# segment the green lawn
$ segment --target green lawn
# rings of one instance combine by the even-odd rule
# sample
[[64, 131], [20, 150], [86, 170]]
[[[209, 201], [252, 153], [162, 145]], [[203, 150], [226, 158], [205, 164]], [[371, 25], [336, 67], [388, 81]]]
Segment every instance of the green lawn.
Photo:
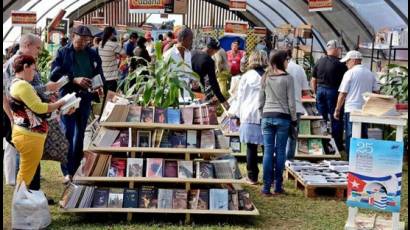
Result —
[[[51, 206], [52, 223], [48, 229], [160, 229], [192, 229], [194, 225], [196, 229], [288, 229], [286, 230], [295, 229], [343, 229], [347, 215], [347, 208], [344, 201], [336, 201], [328, 198], [308, 199], [304, 197], [302, 191], [294, 189], [292, 182], [286, 181], [284, 186], [289, 195], [272, 198], [264, 198], [259, 195], [260, 186], [245, 186], [247, 190], [251, 192], [251, 197], [259, 211], [261, 216], [251, 217], [198, 216], [193, 216], [193, 225], [183, 225], [184, 215], [148, 215], [136, 214], [130, 224], [126, 220], [126, 214], [92, 214], [84, 215], [64, 214], [60, 213], [57, 205]], [[42, 188], [45, 193], [53, 198], [57, 201], [61, 196], [63, 189], [61, 182], [63, 178], [58, 164], [50, 161], [42, 161]], [[11, 229], [11, 213], [12, 187], [5, 185], [3, 180], [3, 229]], [[407, 227], [408, 219], [408, 164], [406, 163], [404, 167], [403, 175], [402, 198], [401, 221], [405, 221]], [[242, 172], [246, 173], [245, 164], [241, 163]]]

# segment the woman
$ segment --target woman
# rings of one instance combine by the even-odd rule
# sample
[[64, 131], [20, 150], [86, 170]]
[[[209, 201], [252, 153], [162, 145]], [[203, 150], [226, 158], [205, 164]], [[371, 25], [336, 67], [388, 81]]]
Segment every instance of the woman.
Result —
[[215, 62], [215, 66], [217, 79], [219, 86], [224, 97], [227, 98], [229, 95], [228, 91], [231, 75], [229, 70], [229, 66], [227, 60], [226, 52], [221, 48], [212, 56], [212, 57]]
[[118, 63], [117, 61], [120, 57], [121, 47], [119, 43], [112, 41], [115, 36], [115, 29], [112, 27], [105, 27], [103, 33], [102, 40], [99, 46], [99, 54], [101, 58], [102, 62], [102, 67], [105, 79], [106, 79], [106, 90], [110, 90], [115, 92], [117, 89], [117, 84], [119, 74]]
[[239, 118], [241, 123], [240, 128], [240, 137], [241, 143], [246, 143], [247, 149], [247, 164], [248, 182], [253, 185], [257, 184], [259, 172], [257, 162], [258, 158], [257, 153], [258, 145], [263, 145], [263, 138], [261, 130], [261, 125], [260, 123], [261, 115], [259, 111], [259, 102], [254, 98], [257, 98], [261, 89], [261, 79], [265, 72], [264, 68], [267, 68], [267, 56], [265, 52], [255, 51], [250, 54], [247, 70], [241, 77], [238, 90], [237, 98], [239, 106], [235, 114]]
[[15, 73], [15, 77], [10, 88], [10, 106], [12, 111], [13, 119], [12, 142], [20, 154], [20, 168], [17, 177], [17, 185], [23, 181], [28, 187], [32, 180], [41, 159], [48, 130], [48, 125], [44, 115], [54, 111], [61, 107], [65, 103], [62, 99], [54, 103], [43, 103], [33, 87], [29, 82], [33, 81], [35, 70], [35, 61], [33, 57], [26, 55], [17, 56], [13, 65]]
[[[263, 183], [262, 195], [269, 196], [285, 193], [282, 187], [283, 180], [282, 176], [284, 168], [286, 156], [286, 147], [290, 126], [296, 124], [296, 110], [293, 78], [286, 72], [288, 61], [288, 56], [286, 51], [278, 51], [271, 54], [270, 61], [270, 68], [267, 73], [263, 76], [261, 84], [262, 86], [259, 97], [260, 108], [262, 116], [262, 128], [264, 143], [263, 170]], [[270, 193], [270, 188], [275, 180], [274, 193]]]
[[146, 66], [151, 62], [151, 58], [147, 49], [145, 45], [147, 41], [144, 37], [139, 37], [137, 41], [137, 43], [136, 47], [133, 52], [135, 56], [138, 59], [132, 58], [131, 60], [130, 71], [132, 71], [136, 69], [141, 66]]

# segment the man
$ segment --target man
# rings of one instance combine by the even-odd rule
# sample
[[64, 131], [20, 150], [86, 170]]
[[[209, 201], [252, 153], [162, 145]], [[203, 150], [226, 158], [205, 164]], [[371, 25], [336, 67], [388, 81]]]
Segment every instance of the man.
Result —
[[[13, 64], [16, 57], [22, 55], [29, 55], [37, 59], [39, 54], [41, 50], [41, 39], [37, 36], [31, 33], [22, 35], [19, 42], [19, 49], [16, 54], [7, 61], [3, 67], [3, 109], [5, 113], [3, 115], [3, 122], [7, 128], [5, 128], [6, 148], [4, 149], [8, 150], [15, 151], [12, 143], [11, 142], [11, 128], [13, 125], [13, 120], [11, 111], [9, 103], [10, 97], [10, 93], [9, 89], [12, 81], [15, 76], [15, 73], [13, 68]], [[41, 81], [40, 76], [37, 71], [32, 82], [30, 82], [43, 101], [50, 102], [50, 97], [44, 92], [54, 92], [58, 90], [59, 84], [55, 82], [48, 82], [45, 86]], [[40, 190], [40, 172], [41, 170], [39, 165], [31, 183], [29, 189], [34, 190]], [[16, 167], [18, 170], [19, 161], [19, 157], [17, 157]], [[49, 198], [49, 203], [52, 204], [53, 200]]]
[[[225, 98], [221, 92], [216, 76], [215, 67], [215, 63], [212, 57], [220, 48], [220, 43], [211, 37], [207, 42], [206, 47], [201, 51], [192, 51], [192, 65], [193, 71], [197, 73], [200, 77], [201, 84], [205, 87], [205, 91], [206, 99], [216, 101], [213, 97], [214, 94], [219, 102], [223, 104], [226, 109], [229, 109], [229, 105]], [[200, 88], [195, 85], [194, 90]]]
[[[289, 60], [287, 69], [286, 70], [292, 77], [294, 81], [295, 95], [296, 104], [297, 122], [297, 128], [300, 122], [300, 118], [304, 113], [304, 108], [302, 104], [302, 95], [304, 96], [309, 95], [309, 89], [310, 91], [309, 85], [306, 74], [302, 66], [296, 64], [292, 58], [292, 49], [287, 49], [288, 56]], [[287, 159], [292, 160], [295, 155], [296, 143], [296, 139], [292, 138], [292, 136], [289, 136], [287, 144]]]
[[151, 57], [154, 55], [154, 44], [151, 32], [147, 31], [149, 32], [146, 32], [144, 38], [145, 36], [146, 41], [145, 45], [148, 52]]
[[235, 76], [241, 73], [240, 68], [241, 59], [245, 56], [246, 56], [246, 52], [241, 50], [239, 50], [239, 46], [240, 42], [238, 38], [237, 40], [234, 40], [231, 45], [231, 50], [227, 52], [228, 63], [230, 68], [231, 75], [234, 76]]
[[[356, 110], [361, 110], [364, 104], [363, 93], [370, 92], [379, 93], [379, 85], [374, 74], [361, 64], [362, 56], [360, 52], [354, 50], [348, 52], [341, 62], [345, 62], [349, 70], [344, 74], [343, 79], [339, 88], [339, 96], [334, 114], [334, 118], [338, 121], [341, 117], [341, 111], [344, 103], [344, 120], [346, 153], [349, 160], [350, 140], [352, 136], [352, 122], [349, 121], [350, 113]], [[362, 124], [362, 137], [367, 139], [367, 124]]]
[[311, 86], [313, 91], [316, 95], [316, 100], [317, 108], [319, 112], [327, 122], [331, 121], [331, 132], [334, 139], [339, 150], [343, 150], [343, 121], [334, 119], [332, 115], [334, 113], [337, 101], [338, 90], [344, 74], [347, 70], [346, 64], [341, 63], [338, 58], [340, 56], [341, 48], [336, 40], [332, 40], [328, 42], [326, 47], [327, 55], [318, 60], [313, 69], [312, 75]]
[[100, 57], [94, 50], [87, 46], [87, 42], [91, 39], [92, 35], [90, 31], [86, 26], [81, 25], [73, 29], [72, 43], [68, 45], [59, 51], [55, 59], [52, 63], [50, 79], [56, 81], [66, 74], [70, 81], [60, 91], [62, 97], [69, 93], [75, 92], [77, 97], [81, 97], [80, 107], [72, 115], [63, 115], [61, 119], [65, 129], [66, 136], [69, 142], [68, 163], [60, 166], [65, 177], [64, 182], [67, 183], [72, 180], [72, 177], [79, 166], [82, 158], [84, 134], [91, 108], [91, 101], [100, 98], [97, 96], [102, 96], [103, 92], [102, 87], [91, 93], [91, 79], [99, 73], [105, 86], [105, 80], [101, 64], [102, 62]]
[[128, 57], [133, 57], [134, 55], [134, 53], [133, 52], [136, 46], [137, 41], [138, 37], [138, 34], [134, 32], [132, 32], [127, 42], [124, 43], [124, 48], [126, 53]]

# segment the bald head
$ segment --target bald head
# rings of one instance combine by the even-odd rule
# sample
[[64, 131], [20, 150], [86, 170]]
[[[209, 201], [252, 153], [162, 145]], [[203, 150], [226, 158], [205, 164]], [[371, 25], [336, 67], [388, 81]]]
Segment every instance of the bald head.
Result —
[[38, 56], [41, 49], [41, 41], [40, 37], [30, 33], [26, 34], [24, 34], [20, 39], [19, 43], [20, 47], [20, 50], [23, 54], [32, 56], [33, 58], [37, 59]]
[[177, 41], [184, 47], [190, 50], [192, 49], [193, 37], [193, 33], [191, 29], [189, 27], [183, 26], [179, 31], [177, 37]]

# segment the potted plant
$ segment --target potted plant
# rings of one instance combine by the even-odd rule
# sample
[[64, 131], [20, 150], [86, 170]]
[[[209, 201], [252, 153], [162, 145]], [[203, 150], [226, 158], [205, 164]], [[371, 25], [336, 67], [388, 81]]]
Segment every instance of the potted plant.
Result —
[[408, 68], [404, 66], [394, 65], [396, 64], [392, 64], [387, 66], [387, 72], [380, 77], [381, 91], [383, 94], [390, 95], [394, 96], [397, 100], [397, 104], [396, 106], [398, 110], [407, 110], [408, 106]]

